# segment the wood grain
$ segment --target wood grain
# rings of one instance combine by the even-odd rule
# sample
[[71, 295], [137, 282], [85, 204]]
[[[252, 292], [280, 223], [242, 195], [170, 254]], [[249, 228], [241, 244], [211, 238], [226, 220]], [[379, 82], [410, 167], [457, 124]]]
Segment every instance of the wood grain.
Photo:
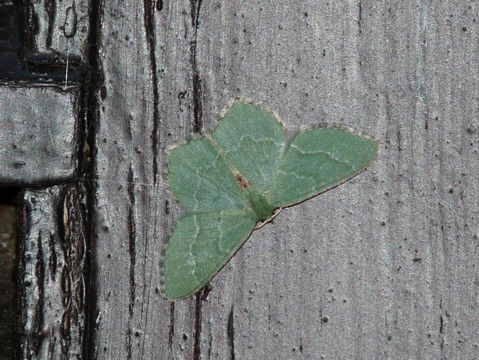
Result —
[[[91, 287], [96, 294], [91, 326], [91, 358], [114, 359], [474, 359], [479, 352], [477, 187], [478, 159], [478, 4], [467, 1], [355, 1], [227, 2], [126, 0], [103, 2], [95, 8], [99, 15], [97, 113], [94, 124], [93, 249], [96, 275]], [[255, 232], [245, 246], [213, 281], [211, 292], [170, 305], [159, 296], [159, 259], [163, 243], [180, 211], [163, 189], [164, 147], [208, 130], [230, 97], [241, 95], [274, 107], [290, 129], [323, 121], [352, 125], [380, 139], [382, 146], [378, 160], [361, 176], [323, 195], [282, 212], [273, 223]]]
[[85, 289], [85, 267], [87, 255], [87, 236], [85, 229], [87, 217], [85, 188], [80, 185], [73, 184], [49, 187], [49, 188], [24, 191], [21, 196], [17, 253], [17, 299], [18, 303], [17, 326], [17, 359], [81, 359], [85, 337], [85, 308], [86, 304]]

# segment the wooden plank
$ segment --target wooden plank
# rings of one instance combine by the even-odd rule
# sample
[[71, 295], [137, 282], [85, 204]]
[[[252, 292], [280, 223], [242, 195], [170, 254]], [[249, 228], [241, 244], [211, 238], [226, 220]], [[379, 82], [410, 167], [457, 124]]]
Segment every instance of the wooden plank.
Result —
[[19, 186], [32, 185], [36, 186], [71, 181], [78, 173], [82, 121], [80, 115], [78, 99], [79, 89], [75, 86], [64, 89], [52, 86], [38, 86], [34, 87], [14, 85], [0, 85], [0, 126], [2, 130], [0, 134], [0, 162], [2, 166], [0, 173], [0, 185], [14, 185]]
[[159, 293], [159, 260], [164, 234], [166, 199], [158, 185], [161, 180], [161, 149], [160, 130], [163, 119], [159, 117], [158, 79], [155, 73], [161, 69], [156, 63], [154, 38], [156, 34], [152, 21], [155, 10], [148, 1], [127, 0], [102, 2], [96, 10], [100, 14], [97, 39], [98, 49], [98, 67], [97, 118], [93, 126], [94, 136], [94, 168], [92, 216], [92, 243], [94, 276], [89, 285], [96, 297], [92, 306], [91, 327], [92, 340], [88, 359], [140, 359], [154, 355], [160, 358], [167, 354], [164, 339], [168, 339], [169, 307], [162, 299]]
[[[95, 127], [95, 186], [94, 223], [96, 279], [93, 286], [97, 294], [91, 358], [277, 359], [474, 358], [478, 350], [478, 292], [477, 202], [477, 123], [478, 41], [477, 5], [466, 1], [452, 2], [390, 1], [212, 2], [188, 1], [139, 3], [131, 0], [102, 3], [98, 59], [102, 76], [98, 94], [98, 117]], [[265, 102], [278, 111], [290, 128], [322, 121], [345, 123], [374, 135], [382, 141], [381, 153], [375, 164], [361, 176], [329, 193], [282, 212], [273, 223], [255, 232], [246, 245], [212, 283], [213, 289], [204, 300], [198, 297], [169, 305], [158, 295], [160, 246], [170, 229], [179, 207], [170, 203], [161, 186], [165, 146], [209, 127], [230, 97], [239, 95]]]
[[86, 220], [86, 191], [81, 185], [71, 184], [35, 190], [27, 190], [21, 195], [22, 199], [19, 220], [19, 236], [17, 246], [17, 299], [18, 303], [17, 334], [17, 357], [24, 359], [81, 359], [85, 336], [85, 271], [87, 234], [85, 230]]
[[[101, 29], [98, 39], [98, 60], [102, 82], [98, 87], [98, 117], [95, 127], [94, 189], [93, 222], [95, 273], [94, 291], [97, 297], [92, 318], [97, 319], [92, 327], [93, 340], [91, 358], [114, 359], [133, 359], [149, 357], [151, 353], [160, 358], [173, 356], [175, 318], [174, 307], [160, 297], [159, 260], [164, 240], [169, 232], [173, 214], [178, 214], [178, 209], [163, 192], [164, 148], [191, 133], [195, 127], [195, 118], [192, 98], [191, 43], [193, 39], [190, 3], [183, 1], [170, 3], [167, 8], [149, 1], [141, 2], [132, 1], [104, 3], [99, 10]], [[185, 357], [191, 358], [194, 352], [192, 342], [195, 329], [195, 302], [190, 300], [188, 314], [184, 321], [189, 324], [184, 349]]]

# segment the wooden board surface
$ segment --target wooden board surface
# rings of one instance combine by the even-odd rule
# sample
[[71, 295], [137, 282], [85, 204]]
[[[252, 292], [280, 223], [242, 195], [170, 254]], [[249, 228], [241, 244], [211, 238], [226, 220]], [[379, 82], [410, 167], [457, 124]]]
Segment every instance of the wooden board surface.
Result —
[[[477, 183], [478, 163], [478, 2], [465, 1], [290, 1], [228, 2], [124, 0], [99, 2], [94, 9], [99, 15], [97, 27], [98, 63], [97, 117], [94, 124], [93, 247], [95, 274], [88, 293], [95, 295], [90, 324], [92, 359], [475, 359], [479, 351], [479, 270]], [[379, 159], [361, 176], [323, 195], [282, 212], [273, 223], [258, 230], [211, 284], [213, 288], [206, 296], [169, 304], [159, 296], [159, 257], [163, 243], [180, 211], [163, 189], [164, 148], [209, 128], [232, 96], [248, 97], [276, 109], [290, 129], [323, 121], [345, 124], [365, 131], [381, 140]]]

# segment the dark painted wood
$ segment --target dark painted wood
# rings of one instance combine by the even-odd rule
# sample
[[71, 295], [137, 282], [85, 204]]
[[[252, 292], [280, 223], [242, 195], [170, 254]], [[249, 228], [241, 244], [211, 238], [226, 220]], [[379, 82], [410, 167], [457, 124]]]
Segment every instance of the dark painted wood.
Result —
[[18, 264], [17, 277], [17, 287], [18, 313], [17, 325], [18, 339], [18, 359], [83, 359], [82, 355], [85, 337], [85, 267], [87, 252], [87, 235], [85, 227], [87, 217], [85, 189], [80, 185], [73, 184], [56, 186], [37, 190], [26, 190], [22, 195], [19, 223], [20, 234], [18, 239], [17, 260]]
[[[83, 359], [86, 341], [86, 299], [85, 286], [88, 235], [87, 231], [86, 190], [78, 181], [80, 174], [80, 164], [84, 148], [86, 103], [88, 88], [85, 64], [90, 50], [88, 43], [90, 16], [87, 1], [5, 1], [0, 4], [0, 14], [4, 15], [0, 25], [0, 129], [0, 186], [36, 187], [22, 192], [19, 208], [16, 278], [17, 282], [16, 349], [18, 359]], [[80, 67], [84, 76], [80, 79]]]
[[23, 186], [30, 185], [37, 186], [64, 182], [73, 180], [77, 175], [79, 164], [79, 155], [82, 148], [80, 144], [83, 123], [80, 116], [79, 91], [78, 87], [70, 87], [66, 89], [52, 86], [24, 86], [0, 85], [0, 141], [0, 163], [2, 167], [0, 174], [0, 185], [8, 185]]

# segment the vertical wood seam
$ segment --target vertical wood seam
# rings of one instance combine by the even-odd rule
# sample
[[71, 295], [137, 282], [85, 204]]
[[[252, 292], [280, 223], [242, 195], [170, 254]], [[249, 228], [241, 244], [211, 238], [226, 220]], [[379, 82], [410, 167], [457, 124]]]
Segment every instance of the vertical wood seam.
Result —
[[152, 142], [153, 164], [153, 179], [155, 184], [157, 181], [159, 169], [159, 148], [160, 138], [159, 129], [160, 125], [159, 106], [159, 94], [157, 70], [156, 53], [155, 14], [154, 16], [155, 7], [155, 0], [144, 0], [144, 22], [147, 44], [149, 53], [152, 76], [153, 106], [153, 119]]

